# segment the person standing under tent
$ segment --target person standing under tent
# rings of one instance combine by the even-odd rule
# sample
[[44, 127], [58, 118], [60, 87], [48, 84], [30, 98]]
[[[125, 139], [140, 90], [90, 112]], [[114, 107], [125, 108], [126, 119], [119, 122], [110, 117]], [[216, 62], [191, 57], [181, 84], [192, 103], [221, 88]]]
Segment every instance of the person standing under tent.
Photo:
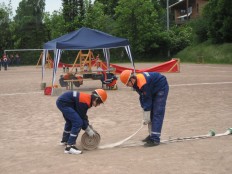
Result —
[[102, 89], [96, 89], [90, 94], [82, 93], [84, 92], [70, 91], [66, 92], [59, 96], [56, 102], [56, 104], [58, 108], [62, 113], [65, 121], [64, 129], [61, 142], [61, 145], [66, 145], [64, 152], [64, 153], [71, 154], [80, 154], [83, 152], [80, 150], [75, 146], [78, 135], [81, 129], [85, 130], [86, 133], [91, 137], [95, 136], [95, 132], [89, 124], [88, 115], [87, 117], [87, 112], [92, 106], [96, 107], [105, 102], [107, 98], [107, 93]]
[[156, 146], [160, 144], [160, 140], [161, 132], [162, 127], [165, 113], [166, 104], [167, 96], [168, 98], [169, 86], [167, 80], [165, 76], [159, 73], [155, 72], [146, 72], [135, 74], [130, 70], [124, 70], [120, 75], [120, 79], [125, 85], [129, 87], [133, 87], [139, 95], [140, 97], [139, 98], [141, 106], [143, 110], [143, 123], [144, 125], [148, 125], [149, 135], [143, 140], [141, 141], [146, 142], [143, 146], [148, 147]]

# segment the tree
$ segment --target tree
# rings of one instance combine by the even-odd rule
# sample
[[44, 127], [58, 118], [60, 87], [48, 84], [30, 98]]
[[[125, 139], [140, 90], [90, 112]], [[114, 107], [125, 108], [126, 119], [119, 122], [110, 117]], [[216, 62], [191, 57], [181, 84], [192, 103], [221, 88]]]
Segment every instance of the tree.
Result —
[[66, 31], [69, 32], [76, 30], [76, 29], [81, 27], [83, 25], [83, 21], [85, 16], [85, 10], [84, 1], [82, 0], [62, 0], [63, 10], [63, 15], [66, 27]]
[[3, 54], [3, 51], [6, 49], [8, 49], [12, 47], [11, 36], [11, 31], [10, 29], [11, 21], [9, 17], [11, 13], [11, 8], [7, 7], [3, 2], [1, 5], [0, 3], [0, 54]]
[[210, 0], [206, 6], [205, 7], [203, 13], [205, 18], [208, 25], [208, 35], [211, 40], [212, 38], [212, 42], [215, 43], [232, 42], [232, 34], [231, 30], [232, 26], [232, 1], [230, 0]]
[[118, 1], [120, 0], [95, 0], [95, 3], [98, 3], [96, 2], [103, 4], [104, 8], [103, 7], [104, 13], [104, 14], [108, 15], [113, 18], [114, 18], [115, 13], [115, 9], [118, 4]]
[[95, 2], [93, 6], [90, 4], [89, 3], [86, 9], [87, 12], [83, 23], [86, 27], [97, 29], [105, 32], [110, 33], [112, 34], [114, 29], [114, 21], [109, 15], [105, 14], [104, 13], [104, 6], [102, 3], [96, 2]]
[[161, 30], [161, 28], [158, 22], [158, 12], [155, 10], [153, 5], [150, 0], [119, 0], [118, 5], [115, 9], [116, 21], [116, 27], [117, 35], [123, 37], [128, 38], [131, 44], [133, 52], [136, 55], [140, 55], [144, 53], [145, 52], [152, 52], [152, 50], [158, 47], [158, 46], [156, 42], [156, 38], [158, 34]]
[[44, 22], [47, 32], [47, 37], [46, 41], [54, 39], [63, 35], [66, 34], [64, 18], [63, 19], [63, 14], [59, 11], [55, 11], [51, 14], [47, 13], [45, 13], [44, 18]]
[[26, 0], [22, 0], [19, 4], [19, 6], [16, 11], [16, 16], [14, 17], [15, 23], [15, 47], [18, 48], [41, 48], [43, 43], [45, 39], [46, 41], [46, 29], [44, 24], [43, 23], [43, 18], [45, 7], [45, 0], [32, 0], [28, 1]]
[[167, 43], [168, 43], [170, 50], [172, 54], [176, 54], [178, 52], [182, 50], [186, 47], [190, 45], [191, 45], [191, 43], [193, 35], [192, 28], [190, 26], [186, 25], [181, 25], [183, 26], [174, 26], [168, 31], [169, 35], [169, 39]]
[[192, 20], [190, 23], [191, 27], [192, 25], [193, 31], [193, 36], [194, 34], [193, 40], [195, 44], [200, 43], [208, 40], [209, 36], [208, 38], [208, 23], [206, 22], [206, 18], [201, 16], [202, 17], [197, 18], [196, 20]]

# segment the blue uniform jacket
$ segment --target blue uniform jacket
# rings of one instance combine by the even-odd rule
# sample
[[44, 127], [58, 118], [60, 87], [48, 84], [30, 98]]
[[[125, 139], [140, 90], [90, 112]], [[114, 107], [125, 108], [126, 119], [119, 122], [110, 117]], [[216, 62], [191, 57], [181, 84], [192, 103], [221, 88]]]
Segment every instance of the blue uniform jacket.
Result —
[[152, 105], [152, 100], [154, 96], [155, 98], [156, 93], [161, 90], [167, 85], [168, 85], [166, 78], [166, 77], [159, 73], [155, 72], [143, 72], [145, 73], [140, 73], [136, 75], [137, 79], [137, 83], [135, 83], [133, 87], [140, 96], [139, 98], [141, 106], [142, 107], [144, 111], [151, 111]]
[[68, 105], [66, 106], [72, 107], [79, 115], [83, 120], [85, 125], [87, 124], [88, 126], [88, 118], [87, 113], [88, 109], [92, 107], [91, 99], [91, 95], [80, 92], [72, 91], [68, 91], [70, 92], [63, 93], [58, 99], [59, 101], [64, 103]]

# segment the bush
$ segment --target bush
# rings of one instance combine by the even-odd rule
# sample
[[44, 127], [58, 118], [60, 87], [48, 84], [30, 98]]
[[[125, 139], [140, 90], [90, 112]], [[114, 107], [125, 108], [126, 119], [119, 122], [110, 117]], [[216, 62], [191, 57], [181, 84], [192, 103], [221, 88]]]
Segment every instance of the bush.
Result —
[[232, 51], [231, 53], [232, 47], [232, 43], [227, 43], [219, 45], [220, 44], [209, 44], [209, 42], [204, 42], [204, 43], [196, 45], [197, 46], [190, 46], [183, 50], [178, 53], [175, 57], [177, 57], [181, 59], [181, 62], [185, 62], [202, 63], [215, 63], [228, 64], [232, 64]]

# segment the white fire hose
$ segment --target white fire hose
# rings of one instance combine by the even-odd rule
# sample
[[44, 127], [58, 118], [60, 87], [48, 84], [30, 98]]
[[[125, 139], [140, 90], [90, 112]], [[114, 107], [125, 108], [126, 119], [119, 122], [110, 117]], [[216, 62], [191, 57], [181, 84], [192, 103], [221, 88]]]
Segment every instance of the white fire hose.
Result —
[[95, 136], [93, 137], [92, 138], [87, 135], [87, 133], [84, 133], [81, 138], [81, 144], [84, 149], [89, 150], [93, 150], [97, 148], [99, 149], [103, 149], [116, 147], [121, 145], [125, 142], [132, 138], [134, 136], [142, 129], [144, 125], [142, 124], [140, 128], [134, 133], [128, 137], [118, 142], [110, 144], [102, 145], [103, 146], [98, 146], [100, 142], [100, 138], [101, 139], [99, 134], [94, 130], [95, 132]]
[[[86, 133], [83, 134], [81, 140], [82, 147], [87, 150], [93, 150], [97, 148], [100, 149], [104, 149], [118, 147], [118, 146], [125, 147], [136, 146], [145, 144], [144, 143], [144, 142], [128, 144], [122, 145], [124, 143], [130, 139], [134, 136], [142, 129], [144, 125], [142, 124], [140, 128], [134, 133], [128, 137], [120, 141], [115, 143], [98, 146], [100, 143], [100, 135], [95, 131], [96, 134], [95, 135], [93, 138], [89, 137]], [[224, 136], [228, 135], [232, 135], [232, 128], [228, 128], [225, 133], [220, 133], [216, 134], [215, 131], [211, 130], [210, 130], [208, 134], [195, 136], [187, 137], [171, 138], [173, 139], [162, 140], [161, 143], [168, 143], [179, 142], [187, 140], [193, 140], [209, 138], [214, 137]]]
[[125, 142], [132, 138], [134, 136], [142, 129], [144, 125], [142, 124], [140, 128], [134, 133], [128, 137], [118, 142], [110, 144], [99, 146], [98, 149], [103, 149], [116, 147], [121, 145]]

